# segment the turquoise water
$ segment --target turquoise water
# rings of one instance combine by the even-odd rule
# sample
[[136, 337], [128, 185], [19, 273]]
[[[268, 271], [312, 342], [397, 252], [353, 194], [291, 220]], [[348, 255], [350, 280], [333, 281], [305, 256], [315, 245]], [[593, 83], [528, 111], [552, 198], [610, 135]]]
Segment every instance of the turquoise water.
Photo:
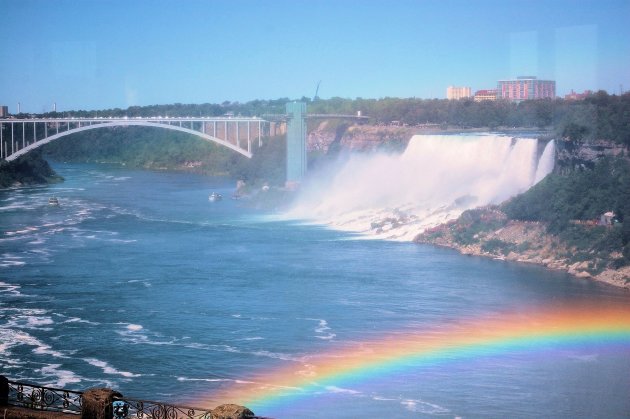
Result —
[[[130, 397], [194, 404], [224, 387], [250, 379], [256, 373], [285, 367], [306, 368], [309, 359], [348, 343], [376, 339], [389, 332], [433, 326], [451, 321], [509, 310], [525, 310], [583, 301], [629, 304], [627, 292], [535, 267], [465, 256], [449, 250], [406, 243], [370, 240], [252, 210], [229, 198], [215, 204], [207, 200], [213, 190], [230, 197], [235, 182], [188, 174], [141, 171], [101, 165], [57, 164], [53, 167], [67, 180], [57, 185], [0, 191], [0, 373], [12, 379], [77, 390], [108, 385]], [[627, 348], [604, 350], [590, 347], [474, 360], [406, 372], [342, 387], [326, 386], [295, 401], [254, 413], [282, 418], [431, 417], [627, 417], [630, 410], [630, 355]], [[49, 196], [59, 198], [59, 207], [47, 205]]]

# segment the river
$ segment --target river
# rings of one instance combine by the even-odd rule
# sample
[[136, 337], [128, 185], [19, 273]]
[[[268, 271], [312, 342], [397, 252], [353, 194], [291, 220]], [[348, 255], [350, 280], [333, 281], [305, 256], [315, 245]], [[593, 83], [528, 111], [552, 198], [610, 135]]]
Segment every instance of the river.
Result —
[[[131, 397], [212, 407], [225, 401], [245, 402], [256, 414], [280, 418], [437, 417], [628, 417], [630, 406], [630, 345], [606, 339], [584, 324], [612, 308], [625, 316], [630, 301], [626, 292], [545, 269], [461, 255], [453, 251], [400, 241], [364, 240], [361, 236], [256, 211], [232, 199], [209, 203], [208, 196], [213, 190], [231, 197], [234, 181], [189, 174], [133, 170], [118, 166], [55, 163], [53, 168], [66, 179], [60, 184], [0, 191], [0, 373], [12, 379], [78, 390], [99, 386], [110, 386]], [[59, 207], [47, 204], [50, 196], [58, 196]], [[418, 355], [424, 347], [432, 356]], [[559, 332], [571, 330], [571, 339]]]

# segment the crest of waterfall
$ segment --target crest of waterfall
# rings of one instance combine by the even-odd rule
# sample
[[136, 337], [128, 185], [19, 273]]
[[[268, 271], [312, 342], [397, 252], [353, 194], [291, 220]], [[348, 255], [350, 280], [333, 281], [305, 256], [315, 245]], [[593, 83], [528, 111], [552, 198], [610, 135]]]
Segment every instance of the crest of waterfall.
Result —
[[554, 157], [553, 142], [548, 143], [539, 160], [537, 154], [539, 140], [526, 138], [513, 138], [501, 135], [482, 134], [478, 135], [416, 135], [410, 141], [405, 151], [399, 155], [385, 154], [354, 155], [304, 184], [298, 200], [288, 214], [290, 218], [304, 219], [342, 230], [360, 233], [367, 237], [404, 241], [409, 240], [426, 229], [456, 218], [467, 209], [501, 202], [528, 189], [553, 169]]

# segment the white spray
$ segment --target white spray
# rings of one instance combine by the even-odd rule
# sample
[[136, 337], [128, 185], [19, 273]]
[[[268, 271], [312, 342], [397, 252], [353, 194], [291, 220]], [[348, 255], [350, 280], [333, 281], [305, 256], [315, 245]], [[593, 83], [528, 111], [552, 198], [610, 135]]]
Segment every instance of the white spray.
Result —
[[539, 160], [534, 183], [537, 183], [541, 180], [548, 174], [552, 171], [555, 165], [555, 144], [554, 140], [547, 143]]
[[368, 237], [407, 241], [426, 229], [458, 217], [464, 210], [489, 204], [496, 204], [528, 189], [553, 169], [553, 142], [547, 145], [539, 164], [537, 160], [537, 139], [517, 139], [496, 135], [415, 135], [403, 154], [395, 155], [377, 154], [352, 156], [327, 176], [316, 177], [305, 184], [297, 202], [288, 214], [291, 218], [304, 219], [327, 225], [333, 228], [360, 233]]

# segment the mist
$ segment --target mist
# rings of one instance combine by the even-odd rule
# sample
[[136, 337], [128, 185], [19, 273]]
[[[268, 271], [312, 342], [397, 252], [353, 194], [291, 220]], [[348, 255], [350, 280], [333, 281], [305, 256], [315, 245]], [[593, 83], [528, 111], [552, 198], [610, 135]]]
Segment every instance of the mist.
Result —
[[553, 170], [554, 145], [551, 141], [538, 159], [538, 140], [487, 134], [470, 135], [417, 135], [412, 137], [404, 153], [395, 155], [380, 153], [351, 155], [317, 173], [313, 173], [305, 183], [295, 204], [287, 213], [288, 217], [322, 224], [336, 229], [358, 233], [365, 237], [404, 241], [409, 241], [426, 229], [456, 218], [467, 209], [501, 202], [526, 190]]

